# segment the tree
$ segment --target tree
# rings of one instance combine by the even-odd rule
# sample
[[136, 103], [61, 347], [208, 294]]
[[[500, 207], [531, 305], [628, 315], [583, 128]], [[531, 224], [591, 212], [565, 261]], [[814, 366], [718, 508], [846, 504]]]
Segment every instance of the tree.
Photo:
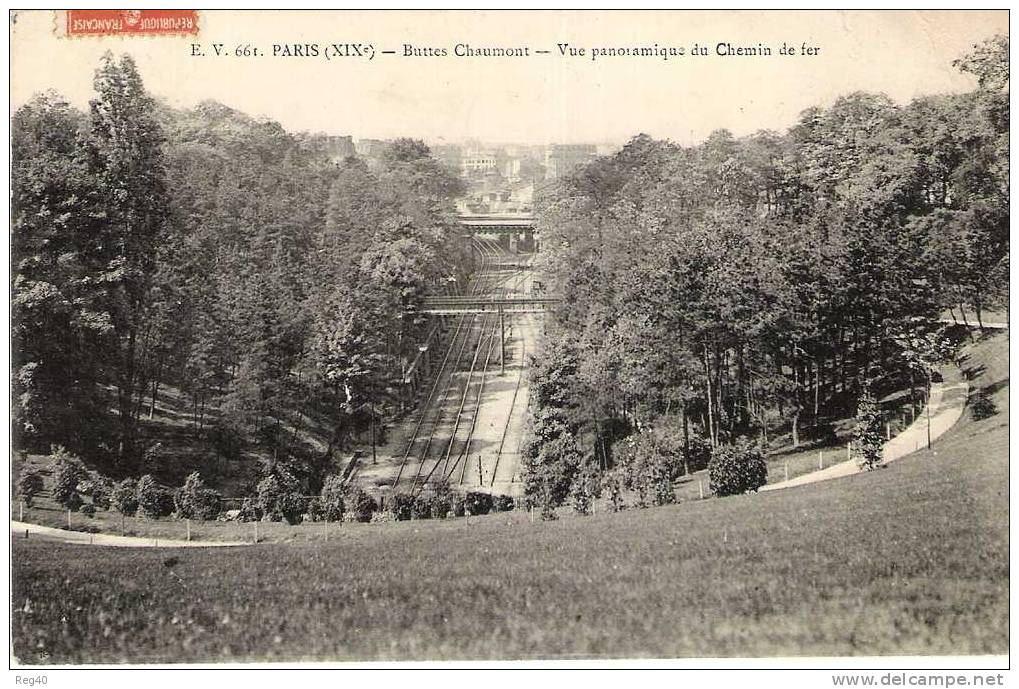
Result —
[[981, 88], [992, 90], [1001, 90], [1007, 88], [1009, 83], [1009, 36], [1000, 34], [973, 46], [973, 51], [965, 56], [954, 61], [952, 65], [963, 71], [975, 75]]
[[636, 506], [642, 508], [652, 505], [659, 506], [674, 503], [676, 499], [672, 482], [679, 469], [679, 448], [665, 448], [654, 430], [649, 429], [632, 435], [626, 439], [625, 448], [620, 455], [620, 465], [624, 473], [625, 484], [636, 492]]
[[523, 478], [526, 495], [546, 512], [562, 505], [569, 495], [571, 486], [582, 459], [582, 454], [578, 446], [577, 439], [568, 425], [563, 414], [553, 408], [547, 408], [535, 421], [532, 429], [533, 437], [524, 447], [523, 468]]
[[586, 516], [591, 513], [593, 501], [599, 493], [600, 489], [599, 476], [592, 460], [588, 459], [581, 466], [572, 486], [570, 495], [573, 507], [577, 514]]
[[281, 471], [275, 471], [261, 480], [256, 488], [257, 496], [256, 500], [259, 511], [268, 521], [286, 521], [291, 524], [300, 523], [302, 514], [305, 506], [297, 489], [297, 482], [291, 475]]
[[156, 518], [168, 516], [174, 511], [174, 502], [172, 494], [165, 488], [157, 483], [153, 475], [145, 474], [137, 481], [136, 496], [138, 508], [143, 515], [149, 518]]
[[105, 405], [99, 386], [104, 377], [99, 355], [111, 324], [100, 303], [103, 291], [90, 264], [94, 186], [84, 162], [77, 135], [85, 119], [57, 95], [52, 93], [38, 95], [11, 116], [12, 186], [11, 190], [12, 338], [14, 441], [22, 446], [48, 447], [50, 443], [63, 445], [77, 452], [93, 453], [106, 438]]
[[174, 495], [174, 500], [178, 517], [186, 519], [205, 520], [214, 519], [220, 513], [221, 497], [219, 493], [206, 487], [198, 472], [193, 472], [188, 476], [183, 485]]
[[138, 509], [138, 488], [137, 483], [133, 479], [127, 478], [115, 484], [111, 492], [111, 503], [116, 510], [123, 516], [131, 516], [135, 515]]
[[111, 348], [107, 350], [108, 364], [115, 373], [120, 431], [118, 450], [121, 463], [125, 467], [138, 460], [134, 447], [138, 414], [137, 395], [143, 391], [140, 363], [147, 306], [155, 270], [156, 249], [166, 229], [168, 201], [162, 150], [163, 134], [154, 114], [154, 103], [145, 90], [132, 58], [126, 54], [118, 60], [106, 52], [95, 75], [94, 85], [97, 96], [90, 103], [89, 131], [84, 144], [84, 155], [89, 173], [95, 181], [96, 224], [93, 229], [93, 268], [101, 278], [106, 290], [101, 302], [104, 315], [109, 319]]
[[324, 519], [329, 522], [341, 521], [343, 517], [345, 506], [344, 498], [347, 490], [341, 477], [337, 475], [331, 475], [326, 478], [320, 493], [320, 500]]
[[79, 458], [68, 453], [66, 449], [60, 446], [56, 446], [51, 450], [51, 455], [55, 460], [54, 476], [52, 494], [55, 501], [60, 505], [75, 512], [83, 502], [79, 493], [79, 484], [87, 478], [87, 472]]
[[761, 448], [750, 440], [743, 438], [732, 444], [721, 445], [715, 448], [708, 468], [710, 489], [717, 495], [722, 497], [756, 491], [767, 482], [767, 465]]
[[23, 472], [19, 480], [18, 488], [21, 498], [26, 506], [31, 507], [34, 499], [43, 489], [44, 485], [42, 476], [38, 472], [32, 471]]
[[861, 469], [873, 470], [881, 466], [883, 453], [882, 420], [880, 410], [874, 398], [868, 388], [859, 399], [855, 425], [853, 431], [853, 449], [857, 462]]

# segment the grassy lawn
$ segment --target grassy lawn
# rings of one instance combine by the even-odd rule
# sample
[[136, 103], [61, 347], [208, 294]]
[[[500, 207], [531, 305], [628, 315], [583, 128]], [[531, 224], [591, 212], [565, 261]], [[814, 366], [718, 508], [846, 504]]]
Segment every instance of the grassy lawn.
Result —
[[472, 519], [337, 527], [328, 543], [315, 524], [293, 531], [291, 541], [234, 549], [167, 550], [94, 548], [17, 539], [13, 543], [13, 649], [24, 663], [335, 659], [513, 658], [658, 656], [662, 657], [915, 654], [1004, 654], [1008, 652], [1008, 582], [1007, 341], [1000, 336], [976, 344], [965, 363], [998, 407], [998, 414], [977, 422], [969, 414], [936, 446], [872, 473], [765, 494], [691, 502], [674, 506], [533, 524], [520, 511]]

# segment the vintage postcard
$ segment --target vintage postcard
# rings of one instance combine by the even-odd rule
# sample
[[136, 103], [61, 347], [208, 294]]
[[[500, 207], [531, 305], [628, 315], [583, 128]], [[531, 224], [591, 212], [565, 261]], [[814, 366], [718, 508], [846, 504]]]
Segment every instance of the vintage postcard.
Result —
[[820, 677], [823, 684], [1002, 686], [1009, 650], [1009, 20], [1008, 11], [346, 11], [94, 9], [10, 12], [11, 661], [25, 684], [50, 667], [400, 662], [665, 663], [672, 667], [856, 668]]

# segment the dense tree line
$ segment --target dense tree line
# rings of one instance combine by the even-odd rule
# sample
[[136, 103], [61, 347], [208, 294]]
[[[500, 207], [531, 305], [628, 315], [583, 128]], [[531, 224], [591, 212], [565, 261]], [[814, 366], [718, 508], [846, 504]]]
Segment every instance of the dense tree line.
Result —
[[460, 252], [452, 199], [463, 192], [459, 179], [436, 162], [421, 142], [395, 140], [376, 170], [357, 158], [331, 162], [322, 136], [289, 134], [274, 122], [254, 119], [211, 101], [189, 110], [174, 110], [154, 101], [146, 92], [131, 58], [105, 55], [95, 77], [95, 96], [87, 113], [76, 110], [54, 93], [39, 95], [12, 115], [12, 243], [15, 428], [18, 445], [39, 450], [60, 443], [114, 474], [138, 473], [144, 458], [159, 450], [149, 426], [162, 392], [186, 401], [176, 442], [227, 459], [256, 454], [268, 459], [269, 470], [294, 474], [313, 491], [332, 455], [375, 417], [384, 417], [396, 407], [402, 363], [415, 352], [425, 324], [406, 315], [434, 281], [470, 267]]
[[720, 129], [698, 146], [686, 147], [640, 134], [613, 156], [597, 160], [545, 194], [538, 207], [546, 276], [562, 304], [549, 324], [543, 356], [535, 364], [531, 443], [525, 449], [529, 493], [537, 496], [551, 484], [558, 501], [585, 460], [611, 467], [611, 442], [635, 430], [682, 428], [682, 450], [701, 437], [714, 447], [752, 436], [767, 446], [769, 432], [788, 431], [795, 446], [809, 433], [821, 441], [832, 434], [830, 419], [855, 414], [858, 399], [916, 374], [909, 364], [917, 342], [927, 341], [943, 311], [979, 321], [988, 307], [1005, 304], [1008, 279], [1008, 143], [1007, 38], [995, 38], [955, 64], [978, 77], [979, 87], [971, 93], [923, 97], [901, 107], [882, 95], [853, 92], [825, 108], [811, 108], [785, 133], [764, 131], [739, 139]]

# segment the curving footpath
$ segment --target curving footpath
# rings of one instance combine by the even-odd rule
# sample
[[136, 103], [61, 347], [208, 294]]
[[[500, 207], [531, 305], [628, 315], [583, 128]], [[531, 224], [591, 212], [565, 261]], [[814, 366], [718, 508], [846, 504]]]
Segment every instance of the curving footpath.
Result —
[[[953, 365], [942, 370], [943, 382], [932, 384], [927, 407], [914, 422], [884, 445], [882, 465], [928, 447], [928, 412], [930, 416], [930, 437], [931, 443], [948, 431], [960, 418], [964, 410], [969, 390], [968, 384], [961, 370]], [[791, 479], [763, 486], [761, 492], [788, 488], [862, 473], [855, 459], [850, 459], [821, 470], [801, 475]]]
[[208, 547], [229, 547], [251, 545], [250, 543], [238, 542], [193, 541], [121, 536], [109, 534], [71, 531], [12, 520], [11, 525], [12, 538], [25, 538], [26, 531], [30, 538], [35, 537], [43, 540], [117, 547], [138, 547], [181, 548]]

